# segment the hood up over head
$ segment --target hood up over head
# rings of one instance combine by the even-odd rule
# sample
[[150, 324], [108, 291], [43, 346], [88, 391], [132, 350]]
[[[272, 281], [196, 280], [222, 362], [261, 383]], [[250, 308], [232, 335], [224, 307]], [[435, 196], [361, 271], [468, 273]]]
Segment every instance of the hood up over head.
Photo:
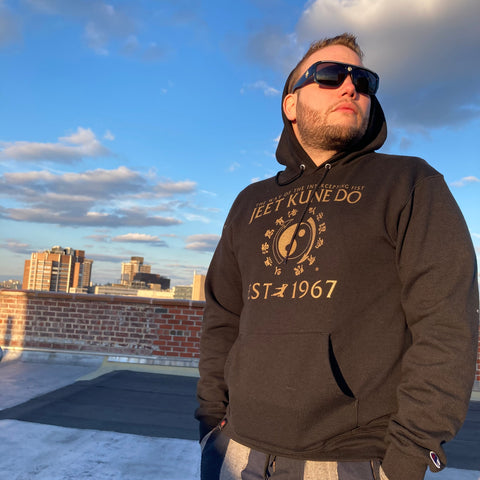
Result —
[[[286, 166], [286, 169], [277, 174], [277, 182], [281, 185], [291, 183], [302, 175], [305, 170], [310, 171], [318, 168], [300, 144], [293, 130], [292, 124], [287, 118], [283, 110], [283, 101], [288, 92], [288, 86], [290, 79], [294, 71], [292, 71], [286, 80], [282, 96], [281, 109], [284, 126], [276, 152], [277, 161], [281, 164]], [[342, 159], [342, 162], [346, 162], [362, 154], [379, 149], [385, 141], [387, 136], [387, 127], [385, 117], [381, 106], [375, 95], [371, 95], [371, 103], [370, 116], [366, 132], [361, 140], [347, 150], [336, 154], [332, 158], [330, 163], [335, 162]]]

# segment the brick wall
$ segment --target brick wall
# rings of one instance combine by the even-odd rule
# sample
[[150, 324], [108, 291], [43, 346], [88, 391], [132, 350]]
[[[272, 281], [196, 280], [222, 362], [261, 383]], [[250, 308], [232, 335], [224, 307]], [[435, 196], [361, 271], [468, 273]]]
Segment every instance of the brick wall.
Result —
[[[131, 297], [6, 290], [0, 290], [0, 346], [11, 347], [61, 350], [73, 352], [91, 352], [118, 355], [158, 356], [172, 358], [197, 360], [199, 356], [199, 343], [204, 306], [204, 302], [196, 302], [185, 300], [171, 300]], [[476, 379], [480, 383], [480, 338], [479, 340]]]
[[20, 348], [47, 349], [74, 352], [92, 352], [113, 355], [130, 355], [171, 357], [187, 359], [199, 359], [199, 341], [204, 307], [204, 303], [185, 300], [178, 300], [44, 292], [0, 290], [0, 346]]

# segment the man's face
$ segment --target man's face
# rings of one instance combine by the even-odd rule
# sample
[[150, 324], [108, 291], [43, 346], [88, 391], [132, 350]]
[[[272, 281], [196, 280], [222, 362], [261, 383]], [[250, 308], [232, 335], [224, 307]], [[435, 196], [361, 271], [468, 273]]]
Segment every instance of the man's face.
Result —
[[[366, 130], [370, 112], [371, 98], [367, 95], [358, 93], [353, 84], [349, 75], [339, 88], [322, 88], [315, 82], [297, 89], [293, 94], [287, 95], [284, 105], [285, 112], [293, 127], [298, 139], [307, 152], [312, 149], [337, 152], [342, 151], [362, 138]], [[327, 60], [363, 66], [361, 61], [357, 54], [347, 47], [335, 45], [324, 48], [312, 54], [303, 64], [299, 70], [303, 73], [315, 62]]]

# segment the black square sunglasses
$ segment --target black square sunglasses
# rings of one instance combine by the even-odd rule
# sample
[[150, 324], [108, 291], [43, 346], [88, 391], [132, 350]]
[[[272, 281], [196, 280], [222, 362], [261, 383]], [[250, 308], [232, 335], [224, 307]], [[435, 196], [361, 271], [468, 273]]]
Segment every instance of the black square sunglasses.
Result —
[[349, 74], [357, 92], [363, 94], [373, 95], [377, 92], [379, 84], [379, 76], [374, 72], [365, 68], [354, 65], [330, 61], [319, 61], [310, 66], [307, 70], [293, 87], [292, 93], [299, 88], [309, 84], [315, 82], [320, 86], [326, 88], [338, 88], [345, 80]]

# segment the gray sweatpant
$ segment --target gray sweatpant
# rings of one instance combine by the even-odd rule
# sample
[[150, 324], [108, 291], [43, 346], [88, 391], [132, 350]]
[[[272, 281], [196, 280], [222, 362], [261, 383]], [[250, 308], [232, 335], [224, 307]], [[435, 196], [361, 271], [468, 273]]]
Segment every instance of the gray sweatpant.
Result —
[[284, 457], [269, 455], [253, 450], [230, 439], [218, 430], [213, 430], [202, 441], [201, 480], [266, 480], [270, 479], [275, 480], [388, 480], [380, 466], [380, 462], [376, 460], [360, 462], [343, 462], [309, 461], [297, 460]]

